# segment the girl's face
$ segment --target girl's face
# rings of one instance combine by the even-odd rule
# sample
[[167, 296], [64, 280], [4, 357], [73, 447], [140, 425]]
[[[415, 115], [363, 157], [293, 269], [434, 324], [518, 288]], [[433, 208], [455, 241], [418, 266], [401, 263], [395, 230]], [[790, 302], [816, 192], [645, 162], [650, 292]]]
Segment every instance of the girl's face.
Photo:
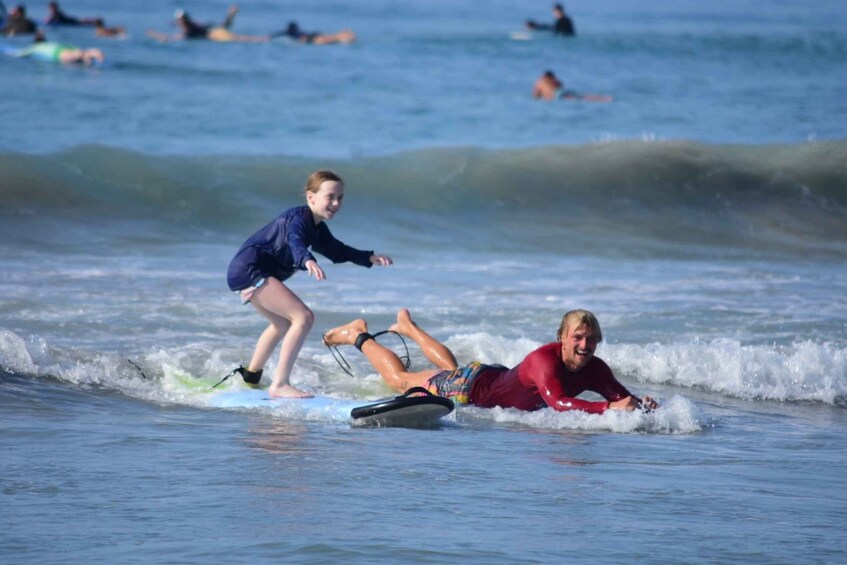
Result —
[[331, 219], [341, 208], [344, 195], [344, 185], [336, 181], [327, 180], [321, 183], [317, 192], [307, 192], [307, 202], [316, 223]]

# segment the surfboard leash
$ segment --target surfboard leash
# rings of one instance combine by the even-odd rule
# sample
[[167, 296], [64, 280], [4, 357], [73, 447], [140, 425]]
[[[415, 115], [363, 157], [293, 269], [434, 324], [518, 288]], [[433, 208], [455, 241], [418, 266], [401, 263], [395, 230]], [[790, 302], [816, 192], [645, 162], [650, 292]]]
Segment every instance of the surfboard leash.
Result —
[[235, 374], [239, 374], [243, 377], [244, 382], [254, 388], [257, 388], [260, 382], [263, 373], [263, 369], [253, 372], [243, 366], [239, 366], [225, 376], [209, 390], [216, 388]]
[[355, 378], [355, 375], [351, 372], [352, 367], [343, 356], [336, 346], [327, 344], [326, 345], [333, 357], [344, 372], [348, 374], [348, 376]]
[[144, 372], [138, 364], [131, 359], [127, 359], [128, 364], [129, 363], [138, 370], [142, 377], [146, 379], [148, 378]]
[[222, 378], [219, 382], [211, 387], [211, 389], [215, 389], [226, 381], [231, 377], [236, 374], [241, 370], [243, 370], [243, 367], [239, 367], [235, 369], [234, 369], [229, 373]]
[[[250, 372], [245, 368], [247, 367], [239, 366], [225, 376], [216, 384], [212, 386], [210, 390], [218, 387], [235, 374], [241, 374], [247, 384], [254, 386], [258, 384], [262, 375], [262, 371], [254, 372]], [[148, 378], [144, 371], [136, 362], [131, 359], [126, 359], [127, 362], [137, 369], [141, 376], [146, 379]]]
[[[336, 346], [328, 344], [325, 341], [325, 344], [330, 351], [336, 361], [345, 373], [346, 373], [351, 377], [356, 378], [356, 375], [352, 371], [352, 367], [348, 361], [343, 356]], [[411, 364], [410, 353], [406, 342], [402, 335], [397, 332], [390, 330], [384, 330], [371, 335], [373, 339], [389, 333], [396, 335], [400, 340], [405, 350], [405, 355], [398, 355], [399, 359], [403, 362], [404, 366], [408, 370]]]

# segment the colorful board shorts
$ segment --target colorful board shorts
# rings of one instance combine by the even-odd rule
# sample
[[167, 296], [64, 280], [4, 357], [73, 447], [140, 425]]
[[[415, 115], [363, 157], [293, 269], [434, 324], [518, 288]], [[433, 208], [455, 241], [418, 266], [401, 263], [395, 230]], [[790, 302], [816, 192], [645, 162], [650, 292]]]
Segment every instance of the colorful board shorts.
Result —
[[483, 364], [478, 361], [474, 361], [466, 366], [450, 371], [443, 371], [430, 378], [427, 385], [427, 389], [434, 394], [448, 398], [457, 404], [468, 404], [473, 381], [480, 372], [489, 366]]

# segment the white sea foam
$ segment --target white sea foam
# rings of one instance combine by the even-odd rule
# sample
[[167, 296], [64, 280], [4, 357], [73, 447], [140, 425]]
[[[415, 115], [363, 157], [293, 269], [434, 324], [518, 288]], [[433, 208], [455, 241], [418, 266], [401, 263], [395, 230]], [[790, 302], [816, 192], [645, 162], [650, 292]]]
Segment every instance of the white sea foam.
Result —
[[648, 412], [642, 411], [623, 411], [609, 410], [600, 416], [580, 411], [557, 412], [551, 408], [530, 412], [496, 407], [491, 409], [465, 408], [460, 409], [475, 417], [502, 423], [520, 424], [540, 429], [592, 431], [609, 431], [617, 433], [657, 433], [680, 434], [697, 432], [703, 428], [702, 416], [695, 405], [681, 396], [675, 395], [666, 401], [656, 410]]
[[605, 352], [606, 359], [621, 374], [646, 382], [696, 388], [745, 399], [767, 399], [787, 401], [817, 401], [833, 404], [842, 402], [847, 395], [847, 349], [838, 344], [803, 341], [790, 346], [743, 345], [737, 340], [719, 339], [708, 342], [686, 344], [610, 345]]
[[36, 371], [36, 367], [31, 358], [27, 350], [24, 340], [12, 332], [4, 330], [0, 330], [0, 368], [10, 372], [25, 374], [31, 374]]

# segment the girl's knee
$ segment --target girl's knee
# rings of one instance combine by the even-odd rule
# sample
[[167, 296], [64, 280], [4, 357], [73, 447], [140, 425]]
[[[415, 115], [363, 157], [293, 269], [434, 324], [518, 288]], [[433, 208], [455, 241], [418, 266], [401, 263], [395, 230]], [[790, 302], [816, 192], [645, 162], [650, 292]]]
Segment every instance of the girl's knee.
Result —
[[313, 327], [315, 319], [313, 311], [307, 307], [293, 316], [291, 321], [293, 325], [298, 325], [302, 327], [307, 330], [309, 330]]

